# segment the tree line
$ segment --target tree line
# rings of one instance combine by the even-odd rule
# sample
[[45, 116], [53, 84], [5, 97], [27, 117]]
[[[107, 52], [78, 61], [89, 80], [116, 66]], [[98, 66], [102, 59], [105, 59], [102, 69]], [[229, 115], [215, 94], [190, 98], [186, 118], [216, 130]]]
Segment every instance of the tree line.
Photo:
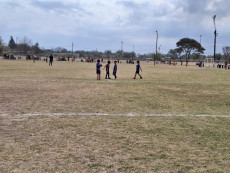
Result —
[[76, 51], [73, 52], [62, 47], [59, 47], [51, 49], [40, 48], [38, 41], [34, 44], [32, 44], [32, 40], [27, 37], [23, 37], [22, 40], [21, 38], [17, 44], [12, 36], [11, 36], [9, 41], [8, 44], [4, 44], [0, 36], [0, 54], [4, 54], [2, 53], [9, 54], [29, 55], [31, 55], [46, 56], [52, 53], [74, 54], [78, 54], [80, 58], [99, 58], [118, 59], [129, 59], [134, 60], [138, 57], [137, 56], [135, 52], [127, 52], [119, 50], [117, 52], [113, 52], [110, 50], [105, 50], [104, 52], [96, 51], [86, 51], [82, 50]]
[[[7, 54], [31, 55], [46, 56], [52, 53], [63, 53], [63, 54], [67, 53], [71, 55], [71, 53], [78, 54], [80, 58], [99, 58], [116, 59], [133, 60], [137, 59], [142, 60], [150, 59], [159, 61], [167, 57], [174, 60], [181, 61], [182, 59], [187, 61], [191, 59], [194, 60], [199, 60], [203, 59], [207, 57], [209, 58], [213, 56], [207, 56], [203, 55], [205, 50], [200, 43], [193, 39], [187, 38], [183, 38], [179, 40], [176, 44], [177, 47], [174, 49], [170, 49], [167, 54], [156, 53], [138, 54], [138, 55], [134, 52], [128, 52], [120, 50], [113, 52], [110, 50], [105, 50], [104, 52], [96, 51], [89, 51], [79, 50], [73, 52], [62, 47], [58, 47], [53, 49], [49, 49], [41, 48], [38, 42], [33, 44], [32, 40], [25, 36], [18, 41], [15, 42], [14, 38], [11, 36], [9, 40], [8, 44], [4, 44], [2, 39], [0, 35], [0, 54], [6, 53]], [[223, 50], [223, 54], [216, 54], [216, 60], [223, 60], [230, 63], [230, 46], [226, 46], [222, 48]]]

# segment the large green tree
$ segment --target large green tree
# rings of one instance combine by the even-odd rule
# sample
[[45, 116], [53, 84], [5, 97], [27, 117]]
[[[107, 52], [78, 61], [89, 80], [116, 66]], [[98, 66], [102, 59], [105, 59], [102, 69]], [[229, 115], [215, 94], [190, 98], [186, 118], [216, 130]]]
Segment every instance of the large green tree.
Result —
[[178, 54], [177, 50], [173, 49], [170, 49], [167, 55], [169, 57], [173, 59], [177, 59], [178, 58]]
[[176, 49], [179, 54], [184, 54], [186, 58], [186, 62], [189, 58], [190, 59], [191, 54], [196, 53], [201, 53], [203, 54], [205, 49], [201, 46], [201, 44], [196, 41], [196, 40], [188, 38], [184, 38], [180, 40], [176, 43], [177, 47]]
[[105, 50], [104, 54], [106, 57], [106, 58], [110, 59], [112, 56], [112, 51], [110, 50]]
[[136, 56], [133, 52], [123, 52], [123, 56], [122, 59], [129, 60], [133, 60], [137, 57]]
[[157, 53], [153, 53], [152, 55], [153, 61], [160, 61], [162, 57], [163, 56], [159, 53], [155, 54]]

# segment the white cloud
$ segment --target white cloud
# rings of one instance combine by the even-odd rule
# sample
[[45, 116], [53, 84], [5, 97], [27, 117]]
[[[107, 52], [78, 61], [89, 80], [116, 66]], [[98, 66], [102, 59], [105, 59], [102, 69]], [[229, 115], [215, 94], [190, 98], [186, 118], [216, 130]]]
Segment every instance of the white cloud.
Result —
[[159, 31], [159, 42], [162, 46], [162, 50], [166, 53], [170, 49], [175, 47], [177, 41], [183, 37], [190, 37], [199, 40], [199, 36], [202, 35], [204, 47], [207, 49], [206, 54], [212, 54], [213, 34], [214, 28], [213, 26], [212, 15], [217, 14], [217, 28], [219, 33], [217, 43], [218, 52], [221, 52], [221, 45], [230, 45], [228, 38], [230, 37], [229, 30], [230, 25], [228, 21], [230, 16], [230, 12], [228, 8], [230, 5], [230, 1], [226, 0], [165, 0], [163, 1], [157, 0], [86, 0], [29, 0], [1, 0], [1, 6], [4, 11], [0, 17], [0, 21], [2, 25], [0, 29], [4, 41], [8, 42], [10, 36], [18, 37], [29, 36], [34, 42], [38, 41], [40, 45], [48, 48], [60, 46], [67, 47], [73, 42], [77, 42], [77, 49], [94, 49], [105, 50], [110, 49], [114, 51], [120, 49], [120, 40], [124, 41], [128, 51], [134, 45], [137, 50], [152, 50], [155, 43], [155, 30]]

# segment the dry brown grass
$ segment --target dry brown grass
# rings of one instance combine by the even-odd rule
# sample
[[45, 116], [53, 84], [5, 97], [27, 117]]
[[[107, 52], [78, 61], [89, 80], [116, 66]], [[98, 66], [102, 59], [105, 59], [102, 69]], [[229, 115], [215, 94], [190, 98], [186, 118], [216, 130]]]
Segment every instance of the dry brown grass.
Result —
[[230, 145], [230, 119], [217, 118], [161, 117], [125, 117], [71, 116], [60, 116], [54, 117], [38, 116], [21, 121], [9, 120], [7, 125], [1, 121], [0, 160], [0, 172], [228, 172], [230, 168], [230, 155], [229, 151]]
[[[23, 61], [1, 61], [0, 67], [1, 71], [0, 93], [1, 97], [0, 110], [9, 114], [22, 113], [31, 113], [38, 112], [42, 113], [51, 112], [62, 112], [66, 113], [71, 112], [130, 113], [162, 113], [185, 114], [205, 114], [230, 115], [230, 90], [228, 89], [230, 85], [229, 71], [214, 69], [200, 69], [194, 66], [187, 68], [179, 66], [177, 67], [170, 67], [167, 65], [160, 65], [155, 67], [149, 63], [142, 63], [143, 73], [144, 80], [132, 80], [134, 70], [136, 66], [123, 64], [118, 66], [118, 80], [108, 80], [96, 81], [95, 64], [59, 62], [55, 62], [53, 67], [49, 67], [45, 62], [37, 62], [35, 63]], [[104, 71], [101, 77], [104, 77]]]
[[[53, 67], [49, 67], [44, 61], [35, 63], [23, 61], [0, 61], [0, 119], [0, 172], [128, 172], [230, 172], [230, 118], [167, 117], [145, 117], [141, 116], [135, 117], [113, 116], [65, 116], [66, 113], [106, 113], [115, 114], [132, 112], [138, 115], [159, 113], [190, 114], [230, 115], [230, 84], [229, 71], [213, 69], [203, 69], [193, 66], [187, 68], [179, 66], [173, 68], [166, 65], [160, 65], [155, 67], [151, 64], [141, 62], [144, 80], [132, 80], [135, 65], [119, 64], [118, 80], [108, 80], [96, 81], [95, 64], [60, 62], [55, 62]], [[21, 119], [18, 115], [27, 113], [37, 113], [42, 115]], [[43, 116], [44, 113], [63, 113], [63, 116]], [[2, 116], [5, 112], [8, 116]]]

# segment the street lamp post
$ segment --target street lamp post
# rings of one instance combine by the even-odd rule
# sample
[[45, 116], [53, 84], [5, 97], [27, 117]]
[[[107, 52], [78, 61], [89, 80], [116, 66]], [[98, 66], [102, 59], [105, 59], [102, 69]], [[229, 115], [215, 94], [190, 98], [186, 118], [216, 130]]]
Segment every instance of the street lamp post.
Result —
[[157, 56], [157, 50], [158, 38], [158, 31], [156, 31], [156, 58]]
[[73, 56], [73, 49], [74, 43], [72, 41], [72, 58]]
[[202, 36], [201, 34], [200, 37], [200, 43], [201, 45]]
[[216, 24], [215, 23], [216, 15], [213, 16], [214, 27], [215, 31], [214, 32], [214, 62], [216, 59], [216, 38], [218, 34], [216, 30]]

